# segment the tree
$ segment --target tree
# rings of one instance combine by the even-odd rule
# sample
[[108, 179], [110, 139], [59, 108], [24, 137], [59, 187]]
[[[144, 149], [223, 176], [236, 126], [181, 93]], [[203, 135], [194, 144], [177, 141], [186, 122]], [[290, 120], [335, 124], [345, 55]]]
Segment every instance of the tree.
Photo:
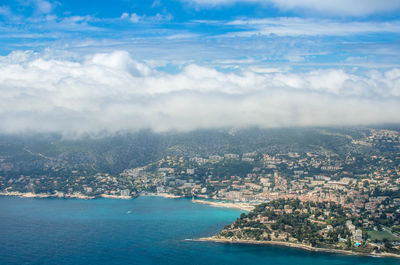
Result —
[[352, 245], [352, 244], [351, 240], [348, 236], [346, 244], [349, 249]]
[[393, 245], [390, 241], [387, 240], [387, 242], [386, 240], [384, 244], [385, 248], [390, 249], [394, 246]]

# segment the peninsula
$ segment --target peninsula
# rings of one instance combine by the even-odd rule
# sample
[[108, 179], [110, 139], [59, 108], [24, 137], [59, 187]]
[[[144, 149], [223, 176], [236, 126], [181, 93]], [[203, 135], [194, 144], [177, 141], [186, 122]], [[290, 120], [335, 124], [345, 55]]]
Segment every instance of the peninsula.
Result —
[[205, 241], [232, 243], [263, 244], [281, 245], [315, 251], [333, 252], [347, 254], [353, 254], [379, 256], [390, 256], [400, 258], [400, 251], [397, 244], [394, 244], [388, 240], [383, 243], [371, 240], [371, 232], [368, 232], [361, 226], [362, 220], [359, 216], [344, 208], [332, 202], [319, 203], [309, 202], [302, 202], [297, 199], [280, 199], [268, 203], [264, 203], [257, 206], [247, 214], [243, 213], [234, 223], [225, 227], [221, 232], [214, 236], [199, 239]]

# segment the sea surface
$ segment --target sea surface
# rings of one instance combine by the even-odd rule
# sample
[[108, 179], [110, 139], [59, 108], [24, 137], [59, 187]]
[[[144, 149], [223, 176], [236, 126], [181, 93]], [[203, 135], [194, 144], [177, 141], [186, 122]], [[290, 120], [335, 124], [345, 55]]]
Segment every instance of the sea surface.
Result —
[[201, 264], [206, 265], [219, 264], [240, 265], [263, 264], [283, 265], [322, 264], [326, 265], [365, 264], [400, 264], [400, 260], [391, 258], [376, 258], [324, 253], [317, 253], [277, 246], [227, 244], [184, 240], [212, 235], [237, 218], [241, 214], [240, 210], [217, 208], [206, 205], [194, 204], [188, 199], [169, 199], [158, 197], [141, 197], [130, 200], [101, 199], [91, 200], [67, 199], [37, 199], [10, 197], [0, 197], [0, 265], [11, 264], [15, 265], [28, 264], [55, 264], [59, 265], [68, 264], [100, 265], [125, 264], [156, 265], [167, 264]]

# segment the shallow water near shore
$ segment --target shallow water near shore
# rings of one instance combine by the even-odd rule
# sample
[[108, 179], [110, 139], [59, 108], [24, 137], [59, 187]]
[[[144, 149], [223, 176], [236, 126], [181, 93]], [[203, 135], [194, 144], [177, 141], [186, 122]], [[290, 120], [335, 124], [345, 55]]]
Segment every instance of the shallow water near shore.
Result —
[[185, 240], [213, 235], [240, 215], [241, 210], [220, 208], [199, 204], [193, 204], [189, 199], [168, 199], [160, 197], [141, 197], [130, 200], [102, 199], [90, 200], [68, 199], [42, 199], [7, 197], [0, 197], [0, 264], [86, 264], [149, 264], [208, 264], [275, 264], [281, 265], [292, 264], [310, 264], [315, 263], [332, 265], [361, 264], [400, 264], [400, 259], [390, 258], [377, 258], [313, 252], [277, 246], [226, 244]]

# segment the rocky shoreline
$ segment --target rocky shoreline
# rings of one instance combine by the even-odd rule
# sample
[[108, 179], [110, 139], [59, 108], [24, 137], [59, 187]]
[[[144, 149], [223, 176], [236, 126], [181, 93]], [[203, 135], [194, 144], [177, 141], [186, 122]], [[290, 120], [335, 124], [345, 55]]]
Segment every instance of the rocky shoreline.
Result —
[[358, 252], [347, 250], [333, 249], [313, 247], [308, 245], [298, 243], [294, 243], [278, 241], [267, 241], [245, 240], [241, 240], [235, 239], [235, 240], [220, 238], [214, 236], [210, 236], [212, 237], [207, 237], [203, 238], [195, 239], [195, 241], [201, 241], [221, 243], [240, 244], [266, 245], [273, 245], [289, 247], [301, 249], [309, 251], [317, 252], [334, 253], [348, 255], [368, 256], [373, 257], [387, 257], [400, 258], [400, 255], [391, 253], [366, 253]]
[[124, 196], [118, 195], [102, 194], [95, 196], [90, 196], [78, 193], [70, 194], [65, 194], [61, 192], [59, 192], [52, 194], [43, 193], [23, 192], [18, 192], [15, 191], [11, 192], [0, 192], [0, 196], [12, 196], [26, 198], [65, 198], [88, 199], [106, 198], [115, 199], [132, 199], [141, 196], [155, 196], [167, 198], [172, 199], [178, 198], [182, 198], [182, 196], [179, 196], [166, 193], [141, 193], [137, 195], [139, 196]]
[[25, 192], [27, 193], [21, 192], [0, 192], [0, 196], [13, 196], [25, 198], [65, 198], [86, 199], [106, 198], [121, 199], [131, 199], [135, 197], [129, 196], [124, 196], [114, 195], [102, 194], [98, 196], [89, 196], [82, 194], [77, 193], [75, 194], [54, 193], [54, 194], [39, 193]]
[[[171, 199], [183, 198], [185, 197], [166, 193], [140, 193], [136, 196], [125, 196], [117, 195], [101, 194], [97, 196], [90, 196], [78, 193], [72, 194], [66, 194], [59, 192], [52, 194], [43, 193], [21, 192], [0, 192], [0, 196], [13, 196], [25, 198], [64, 198], [87, 199], [105, 198], [118, 199], [132, 199], [141, 196], [153, 196], [166, 198]], [[206, 204], [211, 206], [218, 207], [238, 209], [246, 211], [251, 211], [255, 207], [248, 203], [236, 203], [232, 202], [212, 201], [193, 199], [192, 200], [193, 203]]]

